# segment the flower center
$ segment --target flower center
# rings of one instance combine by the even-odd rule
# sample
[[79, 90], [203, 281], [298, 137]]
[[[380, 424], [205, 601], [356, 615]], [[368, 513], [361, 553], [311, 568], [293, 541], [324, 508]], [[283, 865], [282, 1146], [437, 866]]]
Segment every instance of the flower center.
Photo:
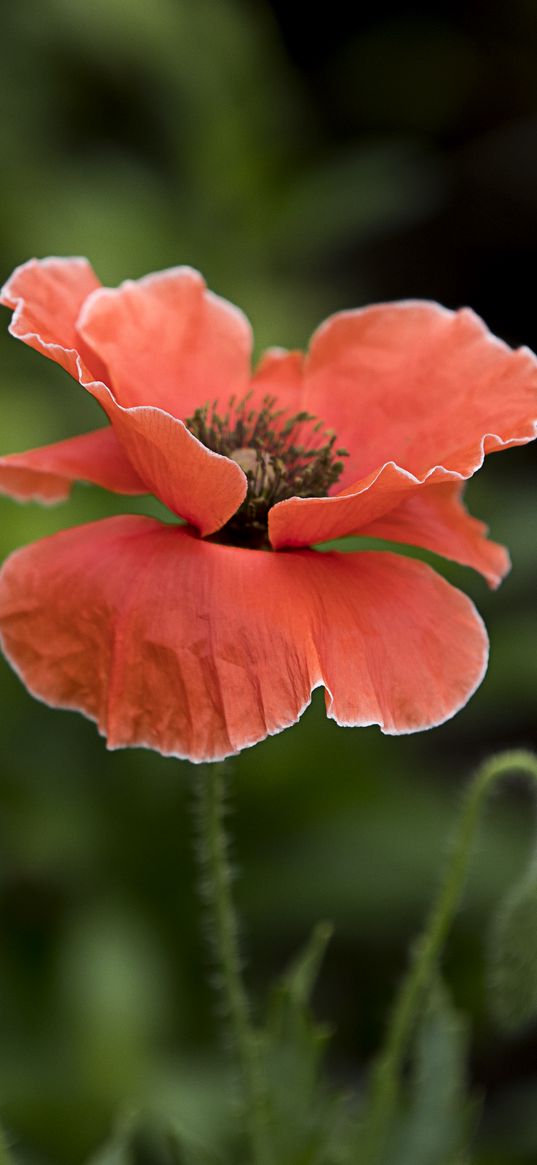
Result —
[[284, 409], [277, 409], [277, 398], [265, 396], [259, 410], [251, 408], [249, 394], [239, 401], [232, 396], [223, 415], [218, 412], [218, 402], [207, 403], [185, 421], [185, 425], [206, 447], [235, 461], [245, 473], [248, 485], [246, 496], [239, 510], [215, 536], [218, 541], [256, 548], [269, 548], [268, 529], [268, 512], [275, 504], [292, 497], [325, 497], [341, 475], [344, 465], [341, 458], [348, 456], [345, 450], [335, 448], [336, 436], [332, 430], [325, 429], [322, 422], [304, 410], [288, 417]]

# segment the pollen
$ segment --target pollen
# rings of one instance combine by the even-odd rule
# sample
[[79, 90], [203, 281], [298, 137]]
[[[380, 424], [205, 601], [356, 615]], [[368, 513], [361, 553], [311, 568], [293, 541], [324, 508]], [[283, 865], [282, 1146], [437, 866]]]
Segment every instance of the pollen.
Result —
[[341, 475], [347, 451], [336, 447], [336, 434], [310, 413], [302, 411], [289, 416], [286, 410], [278, 408], [276, 397], [265, 396], [260, 409], [251, 407], [251, 393], [239, 400], [232, 396], [222, 414], [217, 400], [199, 407], [185, 422], [186, 427], [208, 448], [235, 461], [245, 473], [248, 485], [246, 497], [239, 510], [214, 537], [218, 541], [256, 548], [269, 548], [268, 529], [268, 511], [279, 502], [294, 497], [325, 497]]

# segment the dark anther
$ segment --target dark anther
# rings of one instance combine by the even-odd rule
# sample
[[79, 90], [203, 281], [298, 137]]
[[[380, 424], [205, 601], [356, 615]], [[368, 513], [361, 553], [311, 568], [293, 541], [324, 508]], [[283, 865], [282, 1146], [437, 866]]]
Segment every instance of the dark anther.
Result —
[[284, 410], [278, 409], [275, 397], [265, 396], [260, 410], [251, 408], [251, 393], [238, 402], [231, 396], [225, 415], [218, 414], [216, 400], [199, 408], [185, 422], [186, 426], [206, 447], [235, 461], [244, 471], [248, 484], [247, 495], [239, 510], [215, 537], [219, 541], [258, 548], [269, 547], [267, 530], [269, 509], [279, 502], [294, 497], [325, 497], [330, 489], [338, 480], [344, 467], [342, 459], [348, 455], [344, 449], [335, 449], [336, 435], [308, 412], [302, 411], [287, 418]]

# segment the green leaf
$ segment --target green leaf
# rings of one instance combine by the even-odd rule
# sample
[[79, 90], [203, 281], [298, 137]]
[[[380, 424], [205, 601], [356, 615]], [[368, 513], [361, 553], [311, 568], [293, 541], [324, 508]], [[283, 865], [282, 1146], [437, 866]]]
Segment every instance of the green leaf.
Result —
[[8, 1149], [7, 1144], [7, 1139], [3, 1128], [0, 1125], [0, 1165], [15, 1165], [15, 1161]]
[[304, 1018], [326, 949], [333, 932], [333, 926], [327, 922], [320, 922], [315, 928], [308, 943], [276, 985], [272, 993], [270, 1013], [270, 1025], [275, 1035], [278, 1030], [282, 1036], [286, 1030], [292, 1031], [296, 1023]]
[[330, 924], [321, 923], [315, 929], [307, 945], [273, 989], [269, 1001], [267, 1028], [265, 1035], [265, 1045], [275, 1093], [280, 1093], [281, 1072], [284, 1071], [288, 1081], [281, 1095], [276, 1097], [279, 1105], [285, 1098], [284, 1093], [294, 1092], [294, 1106], [301, 1096], [305, 1102], [313, 1092], [322, 1053], [329, 1038], [329, 1029], [324, 1025], [318, 1024], [310, 1014], [308, 1006], [323, 955], [332, 932]]
[[118, 1122], [117, 1127], [110, 1140], [93, 1155], [87, 1165], [131, 1165], [129, 1150], [129, 1141], [131, 1132], [134, 1127], [135, 1118], [130, 1114]]
[[130, 1165], [130, 1160], [127, 1145], [116, 1142], [111, 1142], [101, 1148], [96, 1155], [92, 1157], [88, 1165]]
[[499, 910], [492, 928], [489, 951], [489, 994], [491, 1009], [500, 1026], [507, 1030], [517, 1030], [537, 1018], [537, 875], [534, 868], [508, 895]]
[[468, 1137], [471, 1109], [467, 1100], [466, 1077], [466, 1061], [468, 1041], [465, 1023], [452, 1006], [443, 987], [438, 985], [431, 998], [418, 1030], [414, 1050], [414, 1062], [409, 1103], [397, 1124], [384, 1165], [461, 1165], [463, 1158], [464, 1144]]
[[94, 1155], [88, 1165], [217, 1165], [217, 1158], [187, 1136], [183, 1141], [183, 1136], [178, 1130], [151, 1120], [144, 1120], [131, 1115], [121, 1121], [112, 1139]]
[[266, 1028], [261, 1035], [269, 1093], [268, 1099], [275, 1158], [279, 1165], [346, 1165], [345, 1146], [347, 1142], [348, 1106], [345, 1099], [331, 1093], [321, 1073], [322, 1057], [331, 1032], [326, 1025], [318, 1023], [310, 1013], [309, 1004], [323, 955], [332, 932], [331, 924], [321, 923], [315, 929], [305, 948], [274, 988], [270, 996]]

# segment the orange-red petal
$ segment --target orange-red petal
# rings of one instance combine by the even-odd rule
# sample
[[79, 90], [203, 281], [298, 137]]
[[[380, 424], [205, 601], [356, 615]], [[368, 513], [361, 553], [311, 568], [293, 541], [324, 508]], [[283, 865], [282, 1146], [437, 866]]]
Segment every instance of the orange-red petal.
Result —
[[275, 397], [278, 409], [284, 409], [287, 416], [299, 412], [303, 407], [304, 378], [303, 374], [304, 356], [300, 351], [291, 351], [281, 348], [274, 347], [266, 350], [261, 357], [250, 385], [252, 407], [257, 409], [261, 407], [266, 396]]
[[438, 467], [421, 482], [406, 471], [390, 461], [373, 473], [334, 495], [320, 498], [303, 498], [295, 497], [278, 503], [269, 511], [269, 531], [273, 548], [278, 549], [288, 546], [304, 546], [360, 533], [373, 522], [392, 510], [421, 489], [429, 489], [438, 484], [452, 481], [461, 482], [460, 474]]
[[[351, 452], [341, 482], [345, 488], [326, 499], [290, 499], [275, 506], [270, 515], [271, 542], [275, 548], [304, 545], [363, 532], [368, 526], [422, 490], [445, 483], [466, 481], [482, 464], [485, 454], [532, 440], [537, 434], [537, 358], [527, 349], [512, 350], [488, 331], [482, 321], [468, 308], [454, 313], [429, 302], [402, 302], [342, 313], [326, 321], [314, 336], [305, 369], [304, 405], [337, 431], [338, 444]], [[452, 539], [448, 537], [445, 552], [449, 558]]]
[[[11, 334], [60, 364], [64, 369], [77, 378], [76, 354], [85, 356], [76, 328], [76, 321], [82, 305], [89, 294], [101, 285], [88, 261], [83, 258], [52, 258], [41, 260], [33, 259], [16, 268], [0, 292], [0, 303], [14, 311], [9, 328]], [[101, 375], [101, 369], [92, 367], [93, 375]]]
[[427, 301], [406, 301], [340, 313], [328, 319], [313, 336], [305, 370], [305, 406], [336, 430], [339, 444], [347, 448], [351, 455], [343, 483], [346, 487], [392, 461], [421, 481], [438, 465], [467, 479], [479, 466], [485, 453], [531, 440], [537, 434], [537, 359], [527, 348], [514, 351], [490, 333], [481, 319], [469, 308], [454, 312]]
[[250, 324], [240, 310], [208, 290], [201, 275], [189, 267], [178, 267], [144, 277], [138, 281], [126, 281], [116, 289], [100, 289], [85, 302], [78, 321], [78, 331], [88, 346], [106, 365], [109, 375], [108, 382], [117, 400], [124, 406], [152, 405], [184, 420], [198, 407], [217, 398], [224, 404], [234, 392], [238, 397], [245, 394], [249, 380], [252, 340]]
[[315, 686], [325, 685], [328, 714], [344, 725], [380, 724], [387, 733], [410, 732], [435, 725], [455, 713], [468, 699], [483, 676], [487, 655], [487, 635], [472, 603], [422, 563], [390, 554], [323, 554], [313, 551], [279, 554], [239, 549], [202, 541], [185, 528], [164, 526], [148, 518], [131, 516], [110, 519], [56, 535], [13, 554], [0, 573], [0, 626], [5, 652], [31, 692], [53, 706], [77, 709], [96, 720], [111, 747], [139, 745], [198, 761], [219, 759], [284, 728], [299, 718]]
[[235, 462], [208, 449], [195, 438], [180, 420], [157, 408], [143, 407], [124, 408], [118, 404], [110, 390], [100, 382], [86, 382], [85, 386], [101, 403], [128, 458], [150, 492], [160, 499], [170, 510], [197, 527], [202, 535], [209, 535], [221, 528], [238, 509], [245, 497], [247, 489], [246, 476]]
[[73, 481], [84, 481], [121, 494], [144, 494], [148, 489], [131, 464], [111, 427], [107, 427], [50, 445], [15, 454], [0, 457], [0, 492], [22, 501], [33, 500], [48, 504], [64, 500], [68, 497]]
[[[88, 350], [78, 334], [75, 323], [81, 307], [97, 281], [88, 264], [79, 259], [63, 260], [51, 259], [31, 262], [16, 270], [3, 290], [3, 302], [15, 310], [10, 329], [14, 334], [61, 364], [100, 402], [112, 424], [123, 453], [123, 460], [130, 460], [133, 476], [143, 481], [143, 492], [152, 492], [174, 512], [197, 526], [202, 534], [210, 534], [224, 525], [242, 503], [247, 487], [245, 475], [236, 463], [212, 452], [199, 443], [178, 419], [155, 407], [122, 407], [107, 384], [94, 378], [96, 368], [101, 365], [101, 357], [89, 352], [89, 369], [86, 361]], [[157, 277], [147, 277], [147, 286], [161, 285]]]
[[365, 536], [379, 538], [425, 548], [457, 562], [471, 567], [483, 574], [491, 587], [497, 587], [510, 569], [510, 559], [507, 548], [487, 538], [488, 528], [485, 524], [469, 514], [462, 500], [464, 486], [459, 483], [448, 483], [428, 487], [416, 492], [394, 509], [364, 528], [362, 532]]

